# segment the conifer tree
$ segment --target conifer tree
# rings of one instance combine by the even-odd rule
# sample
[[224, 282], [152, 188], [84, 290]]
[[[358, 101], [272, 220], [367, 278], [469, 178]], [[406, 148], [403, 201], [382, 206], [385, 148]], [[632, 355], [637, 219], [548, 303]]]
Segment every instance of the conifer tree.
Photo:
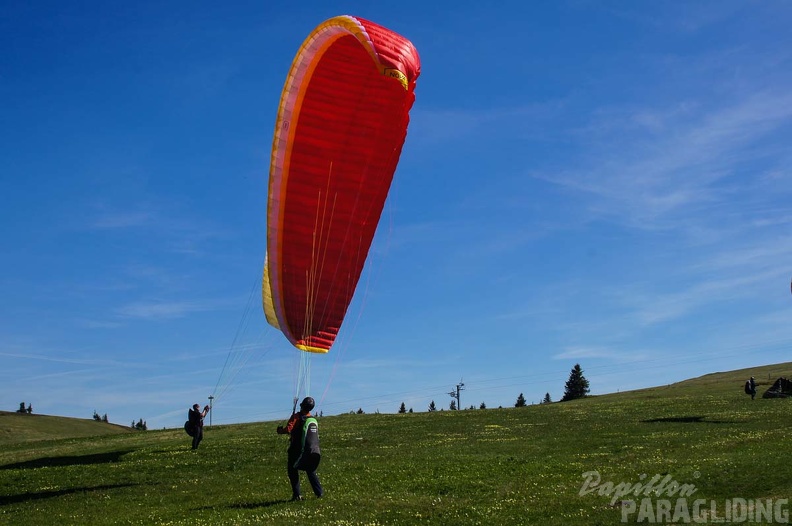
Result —
[[429, 412], [433, 412], [437, 410], [434, 400], [432, 400], [428, 408]]
[[405, 414], [406, 412], [406, 407], [404, 402], [402, 402], [398, 411], [399, 414]]
[[526, 405], [526, 401], [524, 397], [523, 393], [520, 393], [515, 404], [515, 407], [525, 407]]
[[550, 396], [549, 393], [546, 393], [544, 398], [542, 402], [544, 404], [550, 404], [552, 401]]
[[583, 371], [578, 363], [572, 369], [565, 385], [565, 391], [561, 401], [566, 401], [573, 400], [585, 397], [589, 392], [589, 381], [583, 376]]

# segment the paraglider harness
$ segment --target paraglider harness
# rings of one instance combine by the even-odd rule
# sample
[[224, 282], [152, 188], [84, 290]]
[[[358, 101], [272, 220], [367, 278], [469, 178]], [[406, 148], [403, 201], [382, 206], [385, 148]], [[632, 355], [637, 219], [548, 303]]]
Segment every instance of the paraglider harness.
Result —
[[[318, 422], [316, 418], [311, 416], [306, 418], [303, 425], [302, 434], [302, 451], [305, 452], [306, 438], [309, 432], [309, 429], [312, 424], [315, 426], [312, 432], [318, 434]], [[310, 447], [314, 444], [309, 444]]]
[[[194, 436], [198, 433], [198, 429], [201, 425], [201, 419], [200, 412], [195, 410], [191, 408], [188, 412], [188, 420], [185, 422], [184, 427], [185, 432], [191, 437], [196, 437]], [[192, 414], [195, 413], [195, 416]]]
[[301, 442], [301, 448], [299, 456], [293, 465], [293, 469], [305, 469], [304, 464], [310, 454], [319, 454], [318, 431], [318, 420], [312, 416], [303, 419]]

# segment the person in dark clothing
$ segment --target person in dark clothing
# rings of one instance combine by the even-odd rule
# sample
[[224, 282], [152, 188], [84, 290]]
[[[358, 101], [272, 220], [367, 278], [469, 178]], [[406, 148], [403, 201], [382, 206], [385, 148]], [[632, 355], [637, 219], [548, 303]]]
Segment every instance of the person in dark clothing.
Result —
[[196, 403], [188, 413], [188, 418], [189, 426], [192, 432], [192, 449], [196, 451], [203, 437], [203, 420], [209, 410], [209, 405], [205, 406], [202, 412], [201, 412], [199, 404]]
[[320, 462], [321, 456], [319, 444], [318, 423], [315, 418], [311, 416], [311, 411], [315, 405], [313, 398], [307, 397], [300, 403], [300, 411], [292, 414], [286, 426], [280, 426], [276, 429], [278, 434], [290, 434], [290, 441], [287, 456], [287, 472], [292, 488], [292, 501], [302, 500], [299, 470], [305, 471], [309, 482], [316, 497], [322, 497], [324, 492], [316, 472]]
[[749, 381], [750, 391], [751, 396], [753, 401], [755, 399], [756, 391], [756, 385], [755, 378], [752, 376]]

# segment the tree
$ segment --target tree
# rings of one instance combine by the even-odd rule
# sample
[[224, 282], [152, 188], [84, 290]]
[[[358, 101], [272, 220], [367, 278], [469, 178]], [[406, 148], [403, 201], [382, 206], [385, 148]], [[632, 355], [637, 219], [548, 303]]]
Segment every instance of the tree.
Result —
[[565, 385], [565, 391], [561, 401], [566, 401], [573, 400], [585, 397], [589, 392], [589, 382], [583, 375], [583, 371], [578, 363], [572, 369]]
[[484, 402], [482, 402], [479, 407], [479, 409], [486, 409], [486, 406]]
[[406, 412], [406, 407], [404, 402], [402, 402], [398, 411], [399, 414], [405, 414]]
[[544, 398], [542, 402], [544, 404], [550, 404], [552, 401], [550, 396], [549, 393], [546, 393]]
[[456, 400], [452, 400], [450, 404], [450, 410], [456, 410], [457, 408], [456, 404]]
[[433, 412], [437, 410], [434, 400], [432, 400], [428, 408], [429, 413], [430, 412]]
[[27, 411], [26, 409], [27, 414], [32, 414], [32, 404], [28, 404]]
[[25, 402], [21, 402], [20, 405], [19, 410], [18, 408], [17, 413], [25, 413], [26, 411], [25, 406]]
[[413, 412], [413, 408], [411, 407], [408, 411], [408, 413], [412, 414]]
[[515, 406], [516, 407], [525, 407], [526, 405], [526, 401], [524, 396], [523, 393], [520, 393], [516, 401]]
[[99, 415], [96, 410], [95, 410], [93, 414], [93, 419], [96, 421], [101, 421], [101, 417]]
[[364, 410], [363, 412], [362, 408], [360, 408], [357, 410], [357, 414], [364, 414]]
[[108, 423], [108, 418], [106, 413], [102, 415], [101, 422]]

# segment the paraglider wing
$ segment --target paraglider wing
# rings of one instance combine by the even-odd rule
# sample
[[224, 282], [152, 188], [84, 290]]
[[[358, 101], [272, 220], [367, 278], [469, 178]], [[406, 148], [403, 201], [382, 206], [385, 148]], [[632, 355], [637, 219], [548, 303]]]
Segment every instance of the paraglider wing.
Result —
[[353, 16], [337, 16], [319, 25], [303, 43], [292, 64], [284, 88], [277, 117], [271, 157], [267, 217], [267, 248], [262, 297], [267, 320], [282, 332], [293, 345], [304, 351], [327, 352], [335, 340], [359, 280], [405, 140], [420, 64], [416, 49], [407, 39], [377, 24]]

